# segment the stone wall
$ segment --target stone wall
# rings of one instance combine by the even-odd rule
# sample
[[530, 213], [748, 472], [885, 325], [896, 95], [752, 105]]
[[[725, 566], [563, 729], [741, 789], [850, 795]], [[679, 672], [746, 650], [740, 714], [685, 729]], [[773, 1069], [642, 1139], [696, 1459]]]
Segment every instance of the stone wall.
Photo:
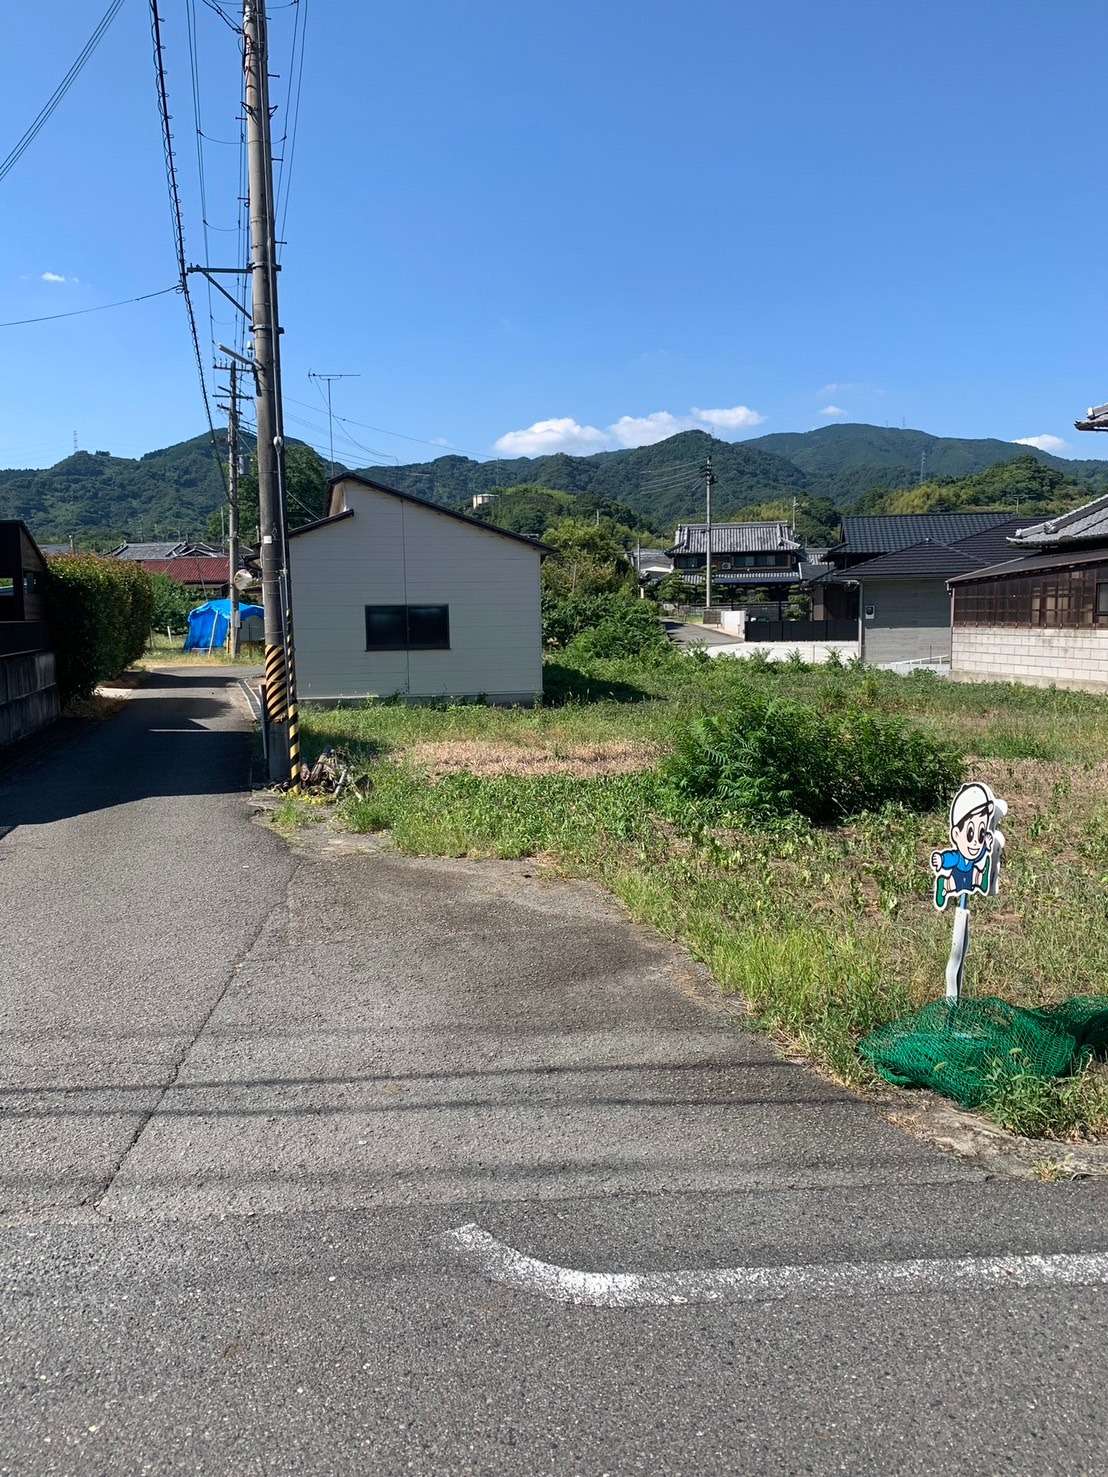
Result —
[[1009, 680], [1034, 685], [1108, 692], [1108, 628], [1072, 629], [1039, 629], [1004, 626], [955, 626], [952, 633], [952, 677], [956, 680]]

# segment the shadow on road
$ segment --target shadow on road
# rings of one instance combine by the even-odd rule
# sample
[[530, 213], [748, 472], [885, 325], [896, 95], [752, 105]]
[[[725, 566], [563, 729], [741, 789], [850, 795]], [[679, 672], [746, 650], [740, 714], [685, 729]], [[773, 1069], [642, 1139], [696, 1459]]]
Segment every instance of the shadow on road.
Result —
[[21, 826], [46, 824], [78, 815], [159, 797], [237, 793], [249, 786], [252, 739], [250, 720], [236, 689], [241, 674], [215, 669], [192, 673], [152, 671], [114, 717], [94, 723], [80, 722], [67, 732], [65, 722], [44, 734], [39, 744], [24, 754], [14, 768], [0, 774], [0, 837]]

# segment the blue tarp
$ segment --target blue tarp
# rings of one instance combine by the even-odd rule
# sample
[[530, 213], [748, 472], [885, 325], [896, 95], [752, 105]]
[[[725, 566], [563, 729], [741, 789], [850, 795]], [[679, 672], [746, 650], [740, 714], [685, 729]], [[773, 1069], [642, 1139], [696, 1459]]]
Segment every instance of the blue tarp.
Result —
[[[202, 651], [217, 650], [226, 644], [230, 619], [231, 603], [229, 599], [215, 599], [203, 603], [189, 612], [187, 633], [183, 649]], [[261, 640], [263, 606], [240, 602], [240, 639], [244, 641]]]

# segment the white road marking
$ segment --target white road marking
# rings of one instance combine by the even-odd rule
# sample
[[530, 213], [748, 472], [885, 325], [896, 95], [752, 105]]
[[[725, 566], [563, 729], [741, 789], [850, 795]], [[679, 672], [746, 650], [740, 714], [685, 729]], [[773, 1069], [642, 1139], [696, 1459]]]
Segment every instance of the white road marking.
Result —
[[862, 1293], [898, 1295], [949, 1291], [1108, 1285], [1108, 1253], [999, 1256], [807, 1266], [795, 1265], [686, 1270], [664, 1273], [591, 1273], [554, 1265], [523, 1254], [482, 1230], [473, 1222], [446, 1233], [441, 1240], [491, 1281], [560, 1303], [597, 1308], [663, 1307], [712, 1302], [760, 1301], [793, 1297], [847, 1297]]

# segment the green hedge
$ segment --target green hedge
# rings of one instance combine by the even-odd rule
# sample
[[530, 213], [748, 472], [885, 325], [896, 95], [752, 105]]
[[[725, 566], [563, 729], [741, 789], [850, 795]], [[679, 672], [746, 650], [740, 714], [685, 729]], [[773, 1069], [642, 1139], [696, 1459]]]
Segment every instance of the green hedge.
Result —
[[57, 665], [57, 681], [62, 703], [90, 696], [97, 683], [116, 676], [144, 652], [151, 628], [155, 597], [150, 577], [132, 562], [85, 554], [61, 556], [50, 561], [47, 582], [47, 614]]

